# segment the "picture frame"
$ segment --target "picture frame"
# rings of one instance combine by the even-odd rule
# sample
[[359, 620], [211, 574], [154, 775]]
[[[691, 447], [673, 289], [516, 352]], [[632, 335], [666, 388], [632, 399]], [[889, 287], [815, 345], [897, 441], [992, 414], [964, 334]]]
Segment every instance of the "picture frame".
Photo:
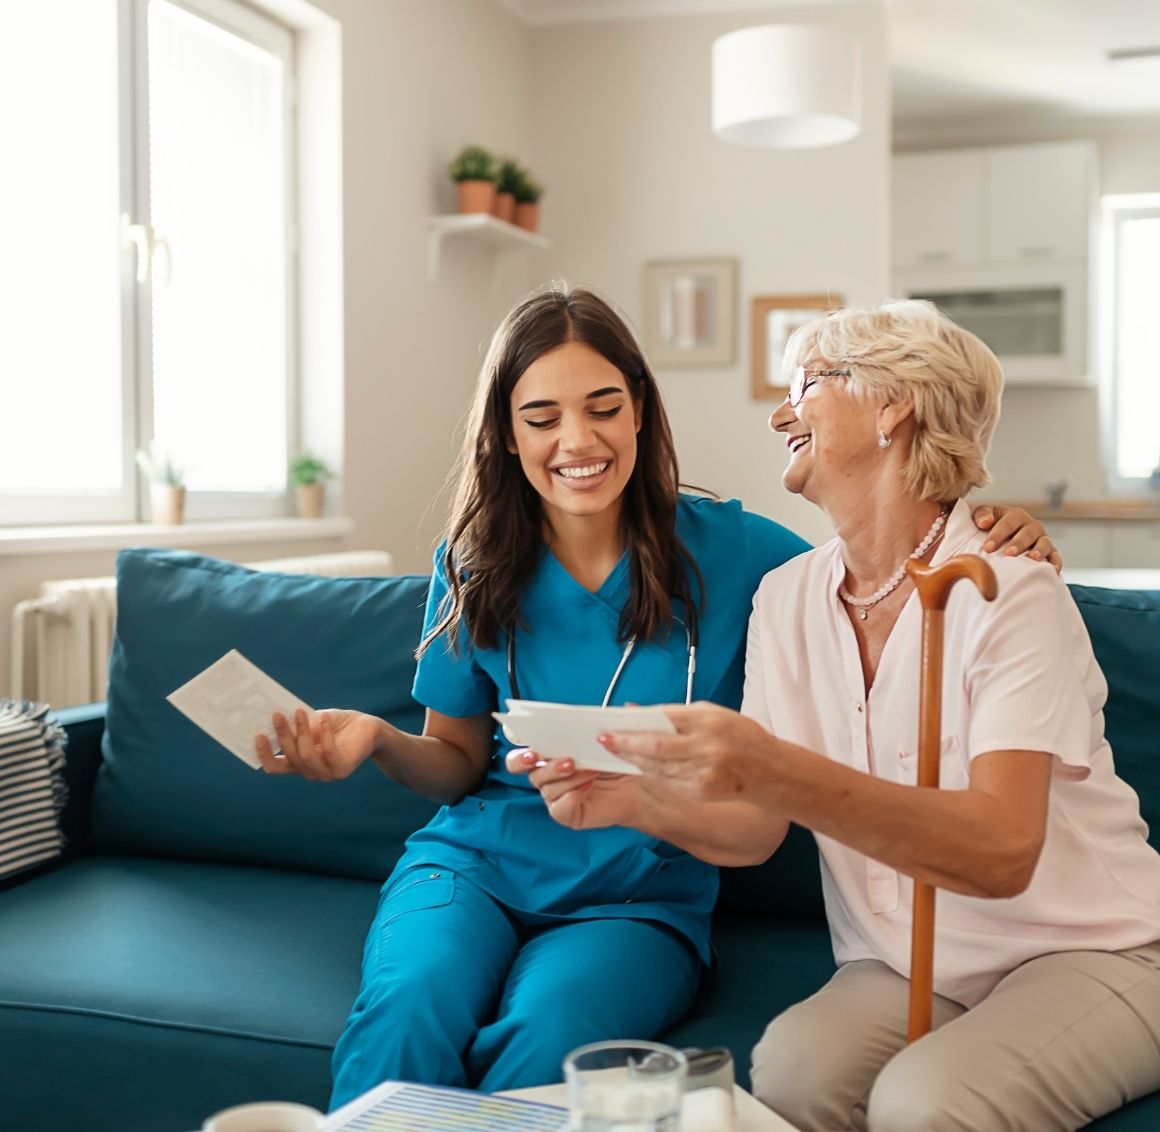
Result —
[[650, 362], [661, 367], [712, 367], [733, 365], [736, 353], [736, 304], [738, 261], [732, 258], [649, 261], [644, 270], [645, 349]]
[[798, 326], [844, 304], [841, 296], [828, 292], [824, 293], [771, 295], [754, 296], [751, 300], [751, 390], [753, 399], [782, 401], [789, 392], [779, 371], [787, 339]]

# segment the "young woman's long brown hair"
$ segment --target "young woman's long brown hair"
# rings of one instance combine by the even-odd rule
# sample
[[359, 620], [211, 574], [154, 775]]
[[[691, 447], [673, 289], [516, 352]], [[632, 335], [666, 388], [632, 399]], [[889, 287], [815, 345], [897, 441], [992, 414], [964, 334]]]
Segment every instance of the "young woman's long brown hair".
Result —
[[702, 584], [699, 569], [675, 531], [679, 480], [675, 448], [654, 378], [628, 327], [608, 303], [591, 291], [554, 289], [535, 294], [514, 307], [495, 333], [481, 371], [457, 468], [458, 478], [442, 561], [450, 587], [439, 621], [420, 645], [420, 653], [444, 631], [455, 645], [464, 633], [477, 648], [496, 648], [500, 636], [521, 623], [521, 599], [543, 552], [543, 519], [540, 498], [507, 445], [512, 433], [511, 392], [523, 373], [541, 356], [569, 342], [581, 342], [598, 352], [624, 374], [631, 397], [641, 412], [636, 465], [624, 492], [620, 521], [629, 564], [630, 596], [620, 617], [620, 639], [665, 637], [672, 627], [674, 599], [683, 603], [693, 640]]

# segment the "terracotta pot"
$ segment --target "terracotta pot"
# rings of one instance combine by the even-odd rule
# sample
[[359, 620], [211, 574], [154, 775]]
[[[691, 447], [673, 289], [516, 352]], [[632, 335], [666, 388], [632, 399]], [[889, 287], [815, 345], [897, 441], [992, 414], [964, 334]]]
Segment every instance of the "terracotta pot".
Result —
[[509, 192], [499, 192], [496, 196], [494, 214], [497, 218], [508, 223], [513, 223], [516, 205], [514, 194]]
[[539, 223], [539, 203], [525, 203], [516, 203], [515, 212], [515, 221], [516, 225], [530, 232], [537, 232]]
[[321, 483], [296, 485], [295, 494], [297, 515], [301, 518], [319, 518], [323, 517], [325, 498], [325, 485]]
[[490, 181], [474, 180], [457, 182], [458, 203], [459, 213], [493, 213], [496, 191], [495, 183]]
[[174, 526], [183, 524], [186, 490], [185, 486], [155, 483], [150, 485], [151, 517], [153, 523], [157, 525]]

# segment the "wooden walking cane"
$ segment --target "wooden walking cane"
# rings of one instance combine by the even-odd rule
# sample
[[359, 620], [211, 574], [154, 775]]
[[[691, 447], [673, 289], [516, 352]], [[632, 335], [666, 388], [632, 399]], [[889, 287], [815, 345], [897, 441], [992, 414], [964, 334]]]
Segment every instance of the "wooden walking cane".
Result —
[[[958, 555], [935, 567], [927, 566], [917, 559], [908, 561], [907, 573], [916, 586], [923, 611], [920, 674], [919, 735], [917, 782], [918, 787], [938, 788], [941, 751], [941, 704], [944, 612], [951, 588], [963, 577], [973, 581], [986, 601], [994, 600], [997, 593], [997, 582], [991, 566], [977, 555]], [[934, 886], [915, 880], [914, 886], [909, 1010], [908, 1041], [913, 1042], [930, 1031], [932, 1018], [935, 899]]]

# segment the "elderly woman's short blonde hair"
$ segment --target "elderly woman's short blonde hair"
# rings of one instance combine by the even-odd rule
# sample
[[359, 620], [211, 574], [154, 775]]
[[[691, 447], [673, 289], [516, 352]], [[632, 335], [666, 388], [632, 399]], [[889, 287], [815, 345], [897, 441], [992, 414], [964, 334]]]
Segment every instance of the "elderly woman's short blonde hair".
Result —
[[905, 489], [923, 500], [953, 501], [990, 481], [984, 461], [999, 413], [1004, 374], [994, 353], [976, 336], [955, 324], [927, 300], [904, 300], [867, 310], [839, 309], [800, 326], [788, 339], [782, 364], [787, 375], [798, 365], [823, 364], [852, 371], [848, 384], [854, 392], [885, 404], [913, 400], [915, 436], [903, 470]]

